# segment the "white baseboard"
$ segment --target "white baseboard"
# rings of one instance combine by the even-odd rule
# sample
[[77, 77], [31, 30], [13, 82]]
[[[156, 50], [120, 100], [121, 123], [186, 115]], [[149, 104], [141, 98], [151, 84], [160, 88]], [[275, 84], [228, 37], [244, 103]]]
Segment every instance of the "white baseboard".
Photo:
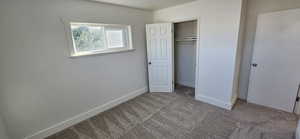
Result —
[[29, 136], [25, 137], [25, 139], [42, 139], [46, 137], [56, 133], [74, 125], [90, 118], [102, 112], [112, 108], [118, 105], [136, 97], [147, 92], [149, 88], [145, 87], [140, 89], [139, 89], [128, 94], [124, 96], [111, 101], [107, 103], [92, 109], [86, 112], [80, 114], [74, 117], [67, 119], [67, 120], [50, 127], [46, 129], [40, 131]]
[[189, 87], [195, 88], [195, 83], [194, 82], [184, 81], [176, 81], [177, 84], [183, 85]]
[[196, 100], [197, 100], [213, 105], [229, 110], [231, 110], [235, 102], [234, 103], [232, 102], [227, 102], [221, 101], [217, 99], [214, 98], [201, 95], [196, 95]]

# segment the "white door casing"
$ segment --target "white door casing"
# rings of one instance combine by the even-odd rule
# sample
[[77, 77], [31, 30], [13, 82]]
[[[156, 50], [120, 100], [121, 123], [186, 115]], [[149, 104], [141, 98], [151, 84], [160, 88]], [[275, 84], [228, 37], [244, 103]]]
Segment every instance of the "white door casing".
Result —
[[300, 82], [300, 8], [295, 10], [291, 10], [271, 13], [264, 14], [259, 16], [258, 19], [257, 29], [253, 55], [248, 97], [247, 99], [249, 102], [258, 104], [282, 110], [289, 112], [293, 112], [293, 110], [297, 94], [298, 87]]
[[150, 92], [173, 92], [174, 88], [173, 79], [174, 78], [173, 69], [174, 62], [173, 57], [173, 48], [174, 50], [173, 43], [173, 23], [162, 23], [160, 24], [150, 24], [146, 25], [147, 43], [147, 49], [148, 65], [149, 87]]

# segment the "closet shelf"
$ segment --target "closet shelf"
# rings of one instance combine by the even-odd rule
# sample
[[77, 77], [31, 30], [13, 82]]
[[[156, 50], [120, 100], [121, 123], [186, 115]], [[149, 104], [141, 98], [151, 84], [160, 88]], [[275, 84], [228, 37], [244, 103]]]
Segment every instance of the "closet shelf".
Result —
[[175, 40], [178, 42], [183, 42], [192, 41], [196, 41], [198, 39], [182, 39], [180, 40]]
[[197, 39], [197, 37], [183, 37], [185, 38], [180, 38], [179, 40], [179, 38], [175, 40], [178, 42], [183, 42], [192, 41], [196, 41]]

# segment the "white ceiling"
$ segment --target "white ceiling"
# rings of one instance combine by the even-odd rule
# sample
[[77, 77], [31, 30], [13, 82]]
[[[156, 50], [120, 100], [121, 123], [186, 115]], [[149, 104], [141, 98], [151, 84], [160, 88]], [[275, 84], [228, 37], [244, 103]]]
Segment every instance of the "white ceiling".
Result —
[[194, 1], [197, 1], [195, 0], [93, 0], [96, 1], [113, 4], [119, 5], [136, 8], [147, 10], [156, 10], [165, 8], [170, 7], [177, 5]]

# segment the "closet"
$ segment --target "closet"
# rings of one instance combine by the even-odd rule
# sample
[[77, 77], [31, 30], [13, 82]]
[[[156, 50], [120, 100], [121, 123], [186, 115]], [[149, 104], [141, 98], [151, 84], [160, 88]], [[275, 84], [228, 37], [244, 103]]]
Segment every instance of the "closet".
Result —
[[175, 23], [174, 26], [174, 41], [174, 52], [175, 82], [175, 87], [176, 89], [184, 87], [187, 87], [192, 89], [195, 88], [195, 84], [196, 62], [196, 53], [197, 31], [197, 22], [196, 20], [194, 21], [190, 21]]

